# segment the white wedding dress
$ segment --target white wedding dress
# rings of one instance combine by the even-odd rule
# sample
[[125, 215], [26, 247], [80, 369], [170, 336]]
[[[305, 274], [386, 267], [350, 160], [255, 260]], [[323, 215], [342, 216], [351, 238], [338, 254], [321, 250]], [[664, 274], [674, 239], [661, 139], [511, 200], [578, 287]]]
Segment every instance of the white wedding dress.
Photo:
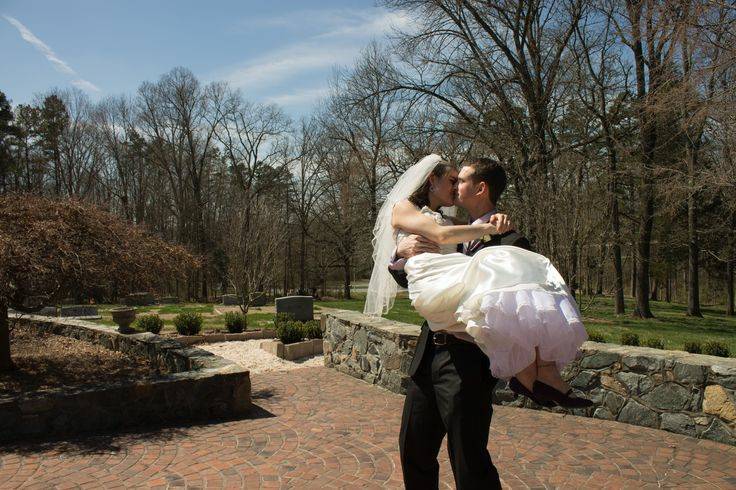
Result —
[[[433, 331], [464, 332], [470, 335], [488, 357], [493, 375], [500, 378], [510, 378], [535, 360], [537, 346], [542, 360], [555, 362], [560, 369], [575, 359], [578, 349], [588, 337], [575, 302], [570, 294], [562, 277], [546, 257], [515, 246], [495, 246], [483, 248], [472, 257], [456, 252], [456, 245], [442, 246], [440, 253], [424, 253], [410, 258], [405, 265], [412, 305], [426, 320]], [[453, 225], [451, 221], [425, 206], [421, 212], [443, 225]], [[396, 234], [397, 243], [408, 234], [400, 230]]]

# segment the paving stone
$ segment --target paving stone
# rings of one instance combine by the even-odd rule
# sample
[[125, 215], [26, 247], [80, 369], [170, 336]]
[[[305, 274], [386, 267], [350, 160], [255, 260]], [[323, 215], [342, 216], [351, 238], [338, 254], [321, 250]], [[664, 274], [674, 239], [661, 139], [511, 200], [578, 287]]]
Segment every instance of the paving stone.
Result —
[[[404, 397], [328, 368], [318, 367], [252, 375], [254, 411], [247, 417], [228, 421], [79, 437], [71, 440], [4, 445], [0, 451], [0, 488], [28, 487], [33, 488], [276, 488], [320, 489], [339, 488], [403, 489], [398, 448], [398, 434]], [[734, 488], [736, 484], [736, 447], [715, 442], [606, 420], [495, 405], [488, 448], [505, 488]], [[455, 488], [444, 443], [439, 456], [441, 489]], [[707, 429], [725, 440], [725, 425], [711, 425]]]

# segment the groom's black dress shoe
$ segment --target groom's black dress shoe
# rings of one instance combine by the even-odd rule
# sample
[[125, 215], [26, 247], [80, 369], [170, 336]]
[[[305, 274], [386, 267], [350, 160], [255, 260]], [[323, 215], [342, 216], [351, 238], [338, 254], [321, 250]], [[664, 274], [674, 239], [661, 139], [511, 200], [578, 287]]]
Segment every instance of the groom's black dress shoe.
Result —
[[512, 391], [519, 395], [525, 396], [530, 399], [534, 402], [544, 407], [552, 407], [555, 403], [547, 398], [541, 397], [529, 390], [516, 378], [512, 377], [509, 381], [508, 386]]
[[562, 393], [551, 386], [536, 379], [533, 386], [533, 392], [537, 397], [546, 399], [552, 401], [558, 405], [565, 408], [586, 408], [591, 406], [595, 403], [588, 399], [571, 396], [574, 390], [570, 389], [567, 393]]

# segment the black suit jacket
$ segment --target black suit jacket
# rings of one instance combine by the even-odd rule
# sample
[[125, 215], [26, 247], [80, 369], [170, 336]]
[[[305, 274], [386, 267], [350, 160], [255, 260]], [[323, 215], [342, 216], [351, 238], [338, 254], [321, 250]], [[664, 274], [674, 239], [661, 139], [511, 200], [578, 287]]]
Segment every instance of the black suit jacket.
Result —
[[[513, 230], [501, 235], [492, 235], [490, 241], [480, 241], [477, 245], [467, 252], [471, 256], [485, 247], [503, 245], [517, 246], [524, 249], [531, 250], [530, 244], [527, 238]], [[414, 356], [408, 373], [411, 377], [416, 373], [423, 359], [430, 337], [430, 330], [426, 321], [422, 325]], [[389, 269], [389, 271], [397, 283], [404, 288], [408, 287], [407, 277], [403, 270], [395, 270]], [[462, 245], [458, 245], [458, 251], [462, 253]]]

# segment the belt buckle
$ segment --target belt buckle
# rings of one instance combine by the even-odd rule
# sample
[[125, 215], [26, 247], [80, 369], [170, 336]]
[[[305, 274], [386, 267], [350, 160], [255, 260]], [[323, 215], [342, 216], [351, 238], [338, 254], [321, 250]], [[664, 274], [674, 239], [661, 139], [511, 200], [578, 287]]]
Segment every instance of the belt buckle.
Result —
[[433, 341], [434, 345], [439, 346], [443, 346], [447, 344], [447, 334], [443, 332], [436, 332], [434, 333], [433, 334]]

